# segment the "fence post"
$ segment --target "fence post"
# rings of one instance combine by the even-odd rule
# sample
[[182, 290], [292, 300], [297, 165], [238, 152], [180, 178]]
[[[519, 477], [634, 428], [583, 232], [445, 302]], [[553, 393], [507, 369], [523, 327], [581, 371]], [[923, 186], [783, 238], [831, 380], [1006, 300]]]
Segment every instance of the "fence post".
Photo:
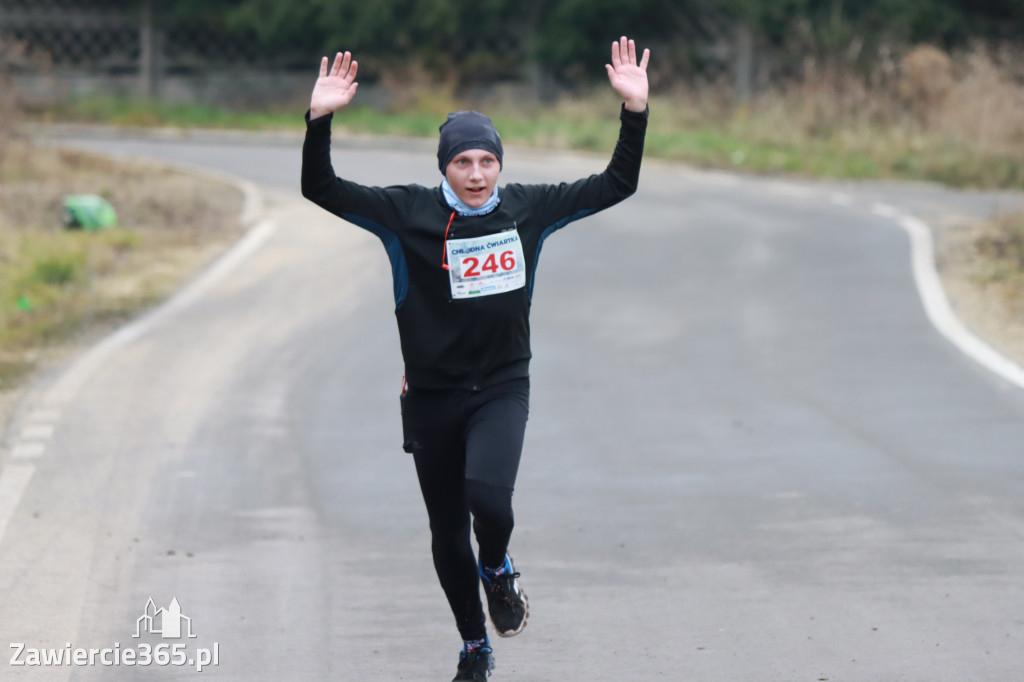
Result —
[[140, 47], [139, 75], [140, 91], [141, 95], [148, 98], [157, 98], [160, 93], [160, 82], [162, 74], [162, 33], [153, 24], [152, 0], [144, 0], [141, 8], [139, 33]]
[[745, 107], [749, 102], [752, 90], [753, 70], [753, 57], [754, 47], [753, 34], [750, 28], [744, 21], [737, 26], [736, 45], [735, 82], [735, 95], [738, 106]]

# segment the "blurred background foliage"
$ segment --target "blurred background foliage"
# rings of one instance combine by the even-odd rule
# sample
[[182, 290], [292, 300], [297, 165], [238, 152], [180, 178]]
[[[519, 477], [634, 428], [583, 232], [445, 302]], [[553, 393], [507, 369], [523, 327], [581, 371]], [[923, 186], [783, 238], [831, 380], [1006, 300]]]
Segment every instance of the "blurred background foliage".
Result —
[[618, 34], [628, 34], [658, 52], [659, 82], [665, 86], [680, 78], [714, 75], [728, 61], [737, 28], [746, 28], [773, 68], [760, 76], [767, 79], [799, 70], [807, 57], [855, 65], [870, 72], [901, 46], [927, 43], [948, 52], [980, 42], [1019, 41], [1024, 35], [1024, 0], [558, 0], [307, 0], [301, 3], [283, 3], [276, 0], [166, 0], [158, 10], [175, 20], [216, 25], [229, 34], [253, 37], [261, 50], [292, 54], [331, 53], [339, 49], [352, 50], [374, 71], [401, 68], [412, 60], [435, 76], [467, 85], [482, 79], [523, 77], [538, 68], [564, 86], [602, 77], [600, 66], [607, 58], [607, 43]]

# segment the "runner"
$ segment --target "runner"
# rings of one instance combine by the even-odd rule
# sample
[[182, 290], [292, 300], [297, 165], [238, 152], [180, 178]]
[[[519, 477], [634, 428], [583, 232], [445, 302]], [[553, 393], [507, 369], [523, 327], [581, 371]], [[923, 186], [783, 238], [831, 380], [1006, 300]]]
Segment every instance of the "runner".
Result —
[[[323, 57], [308, 112], [301, 178], [303, 195], [330, 212], [375, 234], [382, 240], [391, 263], [398, 326], [405, 368], [401, 401], [405, 451], [412, 454], [429, 520], [434, 565], [463, 641], [455, 680], [485, 680], [495, 665], [479, 593], [482, 582], [495, 632], [505, 638], [522, 632], [529, 614], [527, 598], [507, 550], [513, 527], [512, 495], [521, 455], [529, 404], [529, 313], [535, 271], [544, 239], [565, 225], [613, 205], [633, 194], [637, 187], [647, 121], [649, 49], [638, 61], [634, 42], [624, 37], [613, 43], [607, 73], [613, 89], [623, 98], [619, 139], [606, 171], [569, 184], [551, 185], [496, 184], [503, 164], [503, 144], [490, 119], [475, 111], [454, 112], [441, 126], [437, 158], [443, 179], [434, 189], [417, 185], [369, 187], [336, 177], [330, 158], [330, 129], [333, 113], [349, 104], [355, 94], [357, 66], [350, 53], [338, 53], [328, 71], [328, 57]], [[477, 540], [479, 560], [472, 551], [471, 529]]]

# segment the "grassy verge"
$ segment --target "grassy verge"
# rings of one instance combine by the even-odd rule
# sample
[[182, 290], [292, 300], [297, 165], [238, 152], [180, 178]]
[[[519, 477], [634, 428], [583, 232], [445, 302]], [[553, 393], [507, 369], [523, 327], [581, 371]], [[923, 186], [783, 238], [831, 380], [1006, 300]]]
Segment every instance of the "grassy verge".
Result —
[[255, 130], [293, 127], [297, 126], [294, 112], [231, 111], [227, 109], [188, 104], [176, 104], [138, 97], [99, 96], [73, 97], [58, 106], [33, 112], [31, 117], [45, 121], [96, 123], [116, 126], [137, 127], [168, 126], [186, 128], [192, 127]]
[[[1003, 145], [986, 149], [947, 132], [926, 133], [909, 119], [884, 125], [853, 121], [841, 122], [807, 131], [793, 102], [768, 102], [756, 108], [723, 115], [721, 111], [707, 111], [707, 106], [678, 98], [654, 97], [646, 151], [649, 156], [679, 160], [703, 167], [797, 176], [860, 179], [897, 179], [935, 181], [957, 187], [1024, 188], [1024, 150]], [[617, 136], [617, 103], [607, 92], [581, 99], [563, 101], [549, 108], [478, 105], [491, 113], [506, 143], [547, 148], [608, 151]], [[75, 121], [127, 126], [158, 126], [244, 129], [249, 130], [302, 129], [301, 112], [232, 111], [191, 105], [176, 105], [132, 98], [91, 97], [73, 100], [61, 107], [36, 115], [45, 120]], [[348, 132], [433, 137], [445, 111], [467, 107], [464, 103], [447, 100], [401, 112], [387, 113], [354, 106], [338, 115], [335, 124]]]
[[[135, 163], [115, 163], [80, 153], [41, 148], [18, 142], [7, 147], [0, 163], [0, 391], [12, 388], [36, 365], [44, 352], [82, 332], [127, 318], [171, 294], [188, 275], [237, 238], [241, 230], [238, 219], [242, 199], [236, 191], [150, 165]], [[95, 193], [107, 198], [119, 212], [119, 226], [98, 232], [70, 231], [62, 225], [63, 196], [74, 193]]]
[[1016, 363], [1024, 366], [1024, 214], [1001, 217], [979, 225], [956, 224], [937, 230], [938, 264], [945, 289], [957, 314], [974, 332]]

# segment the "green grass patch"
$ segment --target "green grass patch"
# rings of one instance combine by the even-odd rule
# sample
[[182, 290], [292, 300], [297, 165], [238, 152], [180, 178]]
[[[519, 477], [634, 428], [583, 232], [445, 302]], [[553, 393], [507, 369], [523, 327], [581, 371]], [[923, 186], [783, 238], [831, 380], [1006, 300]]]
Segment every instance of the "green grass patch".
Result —
[[215, 128], [258, 130], [301, 127], [302, 119], [293, 112], [284, 112], [236, 110], [198, 105], [168, 103], [145, 98], [105, 96], [85, 96], [72, 98], [60, 106], [32, 113], [33, 118], [56, 121], [94, 123], [118, 126], [148, 127]]
[[112, 272], [114, 263], [125, 251], [140, 246], [139, 236], [122, 228], [93, 233], [74, 231], [8, 231], [4, 256], [0, 266], [0, 349], [11, 350], [28, 348], [62, 337], [95, 313], [116, 312], [92, 294], [94, 282]]

